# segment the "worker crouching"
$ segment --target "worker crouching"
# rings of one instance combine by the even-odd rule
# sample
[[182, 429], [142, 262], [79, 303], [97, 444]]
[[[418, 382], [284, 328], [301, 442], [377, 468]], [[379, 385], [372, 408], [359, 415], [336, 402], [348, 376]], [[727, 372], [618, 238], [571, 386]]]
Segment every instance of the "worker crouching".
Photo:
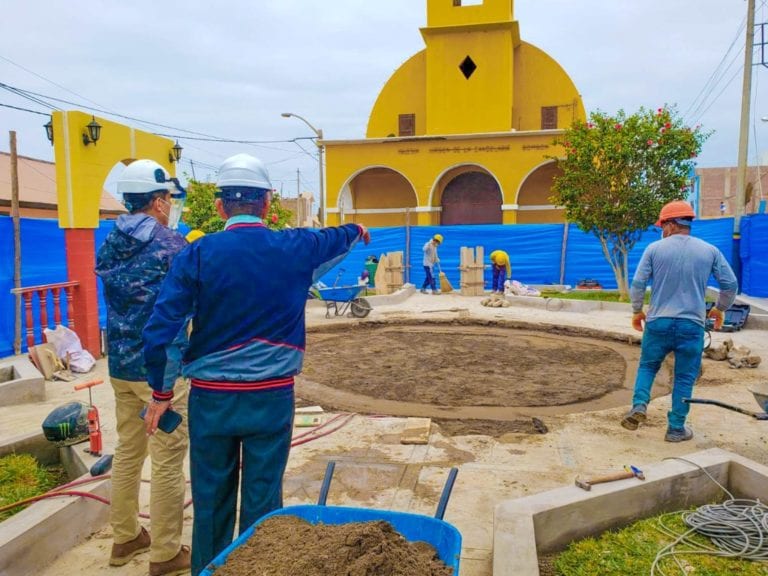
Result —
[[509, 255], [505, 251], [499, 250], [495, 250], [490, 254], [490, 258], [492, 265], [492, 294], [504, 295], [506, 279], [511, 279], [511, 267]]
[[305, 305], [311, 282], [344, 258], [359, 239], [370, 240], [366, 228], [356, 224], [318, 230], [306, 229], [270, 230], [262, 223], [270, 205], [272, 185], [261, 162], [242, 153], [226, 160], [218, 171], [216, 212], [226, 221], [226, 230], [200, 238], [177, 256], [163, 286], [153, 314], [144, 331], [145, 358], [156, 402], [147, 418], [147, 432], [153, 434], [169, 398], [159, 391], [166, 348], [190, 314], [193, 326], [183, 371], [191, 380], [189, 412], [191, 477], [194, 508], [192, 551], [192, 575], [198, 575], [213, 558], [232, 542], [239, 486], [240, 496], [239, 532], [243, 532], [263, 515], [282, 506], [282, 480], [290, 449], [294, 408], [294, 376], [301, 371], [305, 344]]

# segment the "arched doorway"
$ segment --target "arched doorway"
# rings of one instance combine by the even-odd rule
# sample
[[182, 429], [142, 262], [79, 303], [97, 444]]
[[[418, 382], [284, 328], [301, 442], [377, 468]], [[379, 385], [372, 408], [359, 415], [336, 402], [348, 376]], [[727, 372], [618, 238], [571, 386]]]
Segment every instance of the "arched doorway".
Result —
[[364, 170], [353, 177], [343, 188], [339, 198], [339, 212], [342, 223], [360, 223], [370, 226], [405, 226], [409, 209], [417, 207], [417, 198], [413, 185], [400, 173], [387, 167], [372, 167]]
[[457, 175], [446, 184], [441, 196], [441, 225], [464, 224], [499, 224], [503, 223], [502, 208], [502, 193], [499, 185], [495, 178], [489, 173], [472, 168]]
[[517, 224], [536, 223], [564, 223], [564, 211], [553, 204], [550, 198], [552, 193], [552, 187], [554, 179], [562, 174], [562, 170], [553, 161], [542, 165], [533, 170], [522, 183], [517, 198], [518, 211]]

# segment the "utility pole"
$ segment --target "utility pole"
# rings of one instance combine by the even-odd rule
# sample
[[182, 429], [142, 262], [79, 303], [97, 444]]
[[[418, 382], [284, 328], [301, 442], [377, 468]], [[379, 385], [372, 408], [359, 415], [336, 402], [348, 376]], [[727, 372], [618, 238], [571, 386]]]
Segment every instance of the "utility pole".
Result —
[[[16, 143], [16, 131], [10, 131], [10, 158], [11, 180], [11, 211], [14, 241], [14, 288], [17, 289], [21, 288], [21, 254], [19, 200], [18, 175], [18, 161]], [[22, 296], [18, 291], [15, 295], [15, 321], [14, 354], [17, 355], [21, 353], [21, 332]]]
[[748, 12], [746, 30], [745, 56], [740, 127], [737, 175], [736, 205], [734, 212], [733, 245], [733, 251], [732, 258], [734, 271], [741, 288], [740, 225], [745, 206], [748, 153], [749, 127], [754, 43], [755, 0], [748, 0]]
[[298, 167], [296, 172], [297, 174], [297, 180], [296, 178], [297, 184], [297, 202], [300, 195], [300, 170]]

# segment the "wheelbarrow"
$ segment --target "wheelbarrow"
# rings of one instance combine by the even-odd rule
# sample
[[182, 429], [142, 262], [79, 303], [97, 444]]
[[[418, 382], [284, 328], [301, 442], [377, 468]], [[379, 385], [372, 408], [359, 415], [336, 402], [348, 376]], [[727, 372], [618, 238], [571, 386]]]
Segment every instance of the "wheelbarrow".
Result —
[[338, 525], [359, 522], [387, 521], [410, 542], [425, 542], [434, 547], [440, 560], [453, 570], [453, 575], [458, 576], [462, 540], [460, 532], [452, 525], [444, 521], [443, 518], [458, 470], [452, 467], [445, 484], [434, 517], [411, 513], [351, 507], [333, 506], [326, 506], [326, 500], [335, 467], [335, 461], [329, 461], [321, 487], [317, 505], [298, 505], [281, 508], [263, 516], [244, 532], [209, 564], [200, 576], [212, 576], [217, 568], [223, 565], [232, 552], [246, 543], [260, 525], [267, 519], [274, 516], [295, 516], [303, 519], [312, 524]]
[[768, 415], [765, 411], [768, 404], [768, 388], [764, 391], [751, 389], [750, 391], [758, 404], [763, 410], [763, 412], [758, 412], [752, 411], [716, 400], [697, 398], [684, 398], [683, 402], [689, 404], [699, 404], [712, 405], [736, 412], [749, 416], [761, 421], [768, 421]]
[[352, 286], [347, 286], [316, 289], [319, 299], [326, 303], [326, 318], [330, 318], [330, 312], [333, 310], [335, 316], [342, 316], [349, 312], [353, 317], [360, 318], [366, 317], [370, 312], [372, 308], [368, 300], [359, 296], [360, 292], [366, 289], [366, 285], [356, 285]]

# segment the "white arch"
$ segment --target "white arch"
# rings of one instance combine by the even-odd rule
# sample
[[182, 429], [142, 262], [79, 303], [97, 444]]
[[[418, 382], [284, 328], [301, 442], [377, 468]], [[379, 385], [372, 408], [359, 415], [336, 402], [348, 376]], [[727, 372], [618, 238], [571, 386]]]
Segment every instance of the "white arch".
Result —
[[405, 179], [408, 183], [416, 199], [416, 203], [418, 207], [418, 195], [412, 181], [404, 174], [398, 170], [385, 165], [370, 165], [356, 171], [349, 176], [342, 186], [337, 198], [337, 204], [336, 209], [340, 211], [343, 205], [345, 211], [354, 209], [350, 186], [351, 182], [359, 175], [372, 169], [381, 168], [391, 171], [398, 174]]
[[466, 166], [471, 167], [478, 167], [482, 169], [496, 181], [500, 191], [502, 205], [504, 202], [504, 195], [503, 188], [500, 182], [493, 172], [481, 164], [471, 162], [469, 163], [461, 163], [448, 167], [439, 174], [433, 183], [428, 199], [427, 207], [432, 207], [433, 197], [443, 177], [449, 172], [454, 169]]
[[519, 195], [528, 178], [536, 171], [546, 165], [556, 163], [558, 160], [550, 159], [539, 164], [532, 168], [525, 176], [521, 181], [516, 192], [514, 204], [519, 207]]

